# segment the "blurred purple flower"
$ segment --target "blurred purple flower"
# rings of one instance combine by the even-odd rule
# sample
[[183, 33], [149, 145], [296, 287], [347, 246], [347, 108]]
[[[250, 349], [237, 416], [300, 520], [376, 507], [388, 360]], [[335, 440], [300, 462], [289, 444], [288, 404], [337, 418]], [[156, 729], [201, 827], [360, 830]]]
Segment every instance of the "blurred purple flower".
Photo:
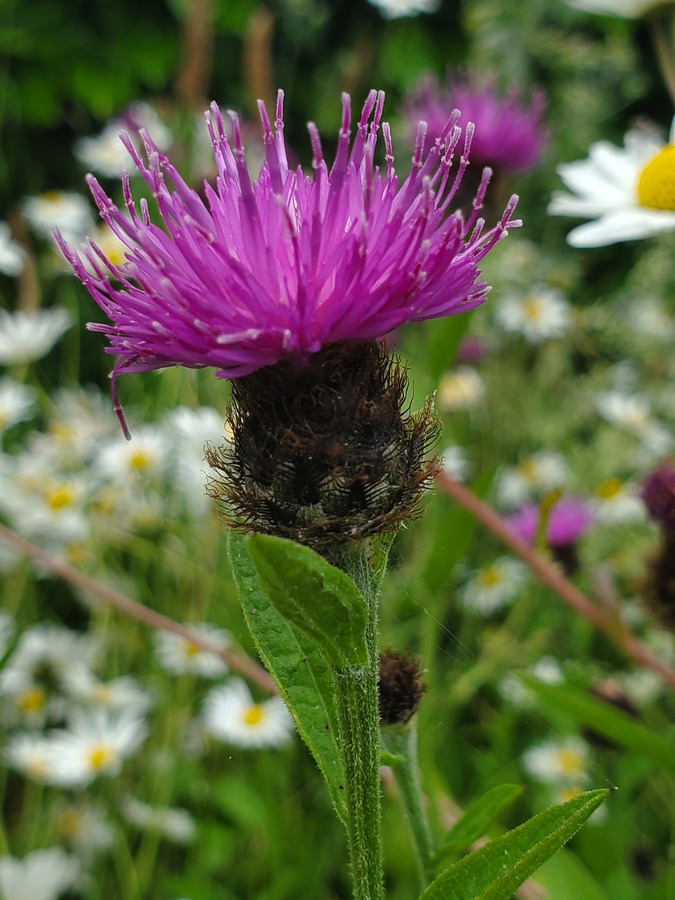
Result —
[[671, 531], [675, 530], [675, 469], [669, 462], [665, 462], [643, 480], [640, 493], [651, 519], [659, 524], [666, 530]]
[[[114, 399], [117, 411], [116, 380], [119, 375], [171, 366], [216, 367], [218, 377], [237, 378], [287, 358], [300, 365], [328, 343], [377, 339], [403, 324], [467, 311], [483, 302], [490, 287], [479, 279], [479, 263], [497, 241], [520, 222], [511, 218], [518, 198], [512, 196], [498, 224], [486, 231], [479, 212], [490, 176], [485, 172], [468, 218], [449, 209], [467, 165], [473, 129], [469, 124], [462, 133], [455, 114], [447, 118], [439, 143], [428, 145], [423, 124], [418, 131], [411, 172], [401, 185], [395, 173], [389, 126], [383, 123], [385, 171], [373, 163], [385, 94], [372, 90], [365, 102], [354, 140], [350, 142], [350, 98], [342, 96], [343, 115], [335, 160], [330, 170], [324, 158], [316, 125], [307, 125], [313, 152], [313, 178], [288, 167], [283, 131], [283, 93], [279, 91], [274, 131], [261, 102], [266, 160], [255, 181], [248, 174], [238, 117], [231, 112], [233, 141], [229, 141], [220, 111], [214, 103], [206, 117], [219, 175], [215, 187], [205, 183], [205, 201], [189, 187], [146, 132], [142, 132], [147, 162], [142, 160], [128, 137], [121, 137], [156, 200], [161, 224], [153, 223], [145, 198], [136, 210], [127, 175], [122, 176], [125, 210], [119, 209], [91, 175], [87, 179], [102, 218], [127, 247], [125, 264], [114, 265], [92, 240], [82, 256], [55, 235], [63, 254], [113, 324], [91, 324], [89, 329], [106, 334], [116, 360], [112, 375]], [[459, 164], [455, 172], [450, 164], [459, 145]]]
[[413, 135], [420, 120], [427, 121], [429, 139], [433, 141], [441, 135], [448, 116], [454, 108], [461, 112], [460, 122], [466, 127], [466, 123], [474, 122], [475, 130], [471, 148], [472, 162], [509, 172], [523, 172], [531, 170], [538, 162], [548, 142], [549, 135], [542, 122], [546, 102], [542, 91], [534, 91], [528, 103], [522, 100], [517, 89], [513, 88], [501, 95], [493, 81], [484, 81], [481, 85], [475, 76], [460, 73], [449, 75], [444, 86], [440, 85], [431, 75], [424, 76], [403, 103]]
[[[588, 505], [584, 500], [565, 495], [551, 508], [546, 528], [546, 543], [552, 548], [574, 544], [592, 523], [592, 515]], [[525, 505], [517, 512], [509, 516], [505, 520], [510, 529], [524, 541], [530, 544], [534, 543], [539, 526], [541, 512], [539, 504], [531, 503]]]

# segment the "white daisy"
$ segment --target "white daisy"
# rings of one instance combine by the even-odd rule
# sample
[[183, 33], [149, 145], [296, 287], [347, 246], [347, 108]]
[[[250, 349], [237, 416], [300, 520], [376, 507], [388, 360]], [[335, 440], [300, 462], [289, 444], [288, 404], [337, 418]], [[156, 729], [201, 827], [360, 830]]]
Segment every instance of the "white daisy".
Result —
[[80, 864], [58, 847], [48, 849], [34, 850], [22, 859], [6, 856], [0, 857], [0, 894], [4, 900], [56, 900], [62, 893], [75, 884], [80, 875]]
[[4, 221], [0, 221], [0, 272], [6, 275], [13, 277], [20, 275], [24, 268], [25, 256], [25, 252], [21, 244], [13, 240], [11, 236], [11, 230], [8, 224]]
[[8, 377], [2, 377], [0, 381], [0, 432], [20, 422], [30, 418], [33, 413], [35, 402], [35, 392], [30, 388]]
[[149, 730], [147, 723], [135, 713], [111, 714], [100, 708], [80, 712], [69, 727], [53, 731], [47, 738], [49, 757], [46, 781], [57, 786], [82, 789], [86, 787], [100, 775], [115, 776], [120, 772], [124, 761], [135, 753], [148, 736]]
[[372, 5], [377, 7], [385, 18], [390, 19], [415, 16], [421, 13], [433, 13], [439, 8], [440, 0], [368, 0]]
[[447, 412], [463, 409], [470, 410], [475, 408], [483, 401], [485, 394], [485, 384], [477, 371], [469, 366], [459, 366], [456, 370], [443, 375], [439, 383], [436, 395], [436, 401], [440, 409]]
[[223, 445], [225, 428], [222, 416], [216, 409], [208, 407], [192, 409], [181, 405], [171, 413], [167, 420], [167, 427], [171, 434], [172, 454], [169, 464], [172, 466], [171, 483], [184, 499], [190, 510], [196, 515], [202, 515], [211, 507], [211, 502], [205, 491], [205, 485], [209, 475], [208, 466], [204, 458], [206, 444]]
[[670, 143], [666, 145], [649, 130], [635, 128], [625, 135], [623, 148], [618, 148], [605, 140], [592, 145], [587, 159], [558, 165], [557, 170], [564, 184], [572, 193], [555, 192], [548, 208], [549, 213], [593, 219], [590, 223], [574, 228], [567, 236], [568, 244], [577, 247], [597, 247], [650, 236], [675, 230], [675, 180], [672, 175], [675, 165], [675, 130], [671, 131]]
[[600, 393], [596, 398], [596, 409], [610, 423], [631, 434], [639, 440], [644, 454], [645, 461], [663, 456], [671, 449], [673, 442], [672, 434], [654, 418], [650, 402], [646, 396], [633, 393], [628, 394], [618, 390], [611, 390]]
[[89, 858], [93, 854], [109, 848], [113, 845], [115, 838], [115, 833], [113, 828], [99, 809], [91, 804], [64, 802], [57, 807], [55, 822], [55, 826], [58, 836], [64, 840], [80, 857]]
[[135, 430], [132, 439], [128, 441], [119, 433], [102, 447], [97, 458], [96, 468], [104, 476], [111, 479], [119, 487], [125, 481], [136, 485], [139, 478], [145, 479], [150, 475], [160, 473], [166, 459], [167, 449], [167, 442], [161, 426], [141, 427]]
[[667, 4], [669, 0], [566, 0], [569, 5], [581, 10], [593, 13], [608, 14], [628, 18], [639, 18], [656, 8]]
[[25, 672], [32, 676], [39, 672], [62, 683], [66, 672], [76, 660], [81, 663], [93, 664], [100, 652], [99, 644], [88, 634], [77, 632], [57, 625], [45, 624], [38, 624], [25, 631], [22, 635], [8, 663], [3, 669], [0, 678], [5, 677], [5, 673], [13, 671]]
[[526, 294], [512, 294], [503, 297], [494, 309], [497, 323], [506, 331], [520, 334], [531, 343], [539, 343], [546, 340], [563, 336], [569, 330], [571, 323], [571, 309], [560, 291], [544, 286], [535, 286]]
[[133, 712], [139, 715], [148, 712], [153, 705], [153, 700], [150, 694], [141, 688], [134, 676], [126, 675], [104, 682], [98, 679], [87, 666], [75, 664], [64, 673], [63, 689], [72, 698], [91, 707], [98, 707], [110, 710]]
[[116, 178], [127, 172], [134, 175], [138, 171], [120, 137], [120, 132], [126, 132], [136, 146], [140, 147], [139, 128], [146, 128], [161, 151], [170, 148], [173, 137], [170, 131], [151, 106], [143, 102], [138, 102], [129, 107], [124, 114], [106, 124], [101, 133], [95, 136], [78, 138], [74, 147], [74, 155], [89, 171], [111, 178]]
[[140, 829], [157, 833], [176, 844], [188, 844], [193, 842], [197, 833], [195, 822], [191, 815], [184, 809], [165, 807], [154, 807], [130, 796], [122, 797], [120, 804], [121, 812], [128, 822]]
[[41, 783], [48, 781], [51, 771], [51, 750], [48, 740], [41, 734], [34, 734], [26, 732], [21, 732], [10, 737], [5, 746], [3, 754], [8, 765], [28, 778]]
[[561, 454], [551, 451], [541, 450], [521, 460], [517, 466], [505, 468], [499, 475], [496, 488], [498, 503], [507, 508], [517, 507], [534, 497], [565, 487], [570, 477], [569, 469], [566, 460]]
[[464, 607], [483, 615], [489, 615], [515, 599], [524, 585], [527, 583], [529, 571], [527, 567], [518, 560], [510, 557], [500, 557], [492, 563], [477, 570], [464, 587], [462, 594], [462, 602]]
[[[166, 631], [156, 631], [155, 636], [155, 651], [162, 667], [171, 674], [191, 674], [209, 678], [217, 678], [228, 672], [228, 668], [223, 659], [217, 654], [204, 650], [181, 635]], [[186, 623], [187, 628], [224, 651], [230, 645], [230, 636], [226, 631], [204, 623], [196, 624]]]
[[653, 297], [644, 297], [631, 303], [628, 312], [630, 325], [643, 335], [659, 341], [670, 341], [675, 335], [675, 323], [670, 313], [663, 302]]
[[597, 485], [590, 499], [590, 503], [594, 521], [607, 525], [620, 524], [635, 521], [644, 520], [646, 516], [644, 504], [640, 498], [635, 487], [630, 483], [614, 478], [604, 480]]
[[72, 324], [72, 317], [65, 308], [56, 307], [52, 309], [10, 312], [0, 309], [0, 365], [12, 365], [29, 363], [44, 357], [53, 347]]
[[15, 465], [10, 471], [1, 473], [0, 508], [6, 513], [16, 530], [28, 537], [41, 540], [52, 540], [59, 545], [87, 540], [91, 526], [85, 512], [85, 503], [92, 488], [87, 479], [87, 473], [77, 473], [61, 478], [50, 475], [42, 462], [25, 455], [14, 458]]
[[585, 783], [588, 779], [589, 752], [587, 744], [580, 737], [572, 736], [561, 740], [551, 740], [543, 742], [530, 748], [523, 754], [522, 763], [524, 770], [535, 780], [547, 783], [580, 785]]
[[464, 449], [456, 445], [449, 445], [444, 448], [441, 454], [441, 459], [442, 471], [455, 481], [464, 482], [470, 474], [471, 466], [469, 461], [466, 457]]
[[282, 699], [276, 696], [262, 703], [256, 703], [244, 681], [238, 678], [232, 678], [228, 683], [212, 689], [206, 697], [202, 711], [202, 721], [207, 732], [220, 741], [243, 747], [261, 747], [278, 746], [288, 742], [293, 732], [293, 721]]
[[[523, 708], [532, 707], [536, 702], [536, 694], [515, 674], [509, 673], [501, 681], [499, 685], [499, 691], [502, 697], [514, 705]], [[527, 674], [546, 684], [558, 684], [563, 682], [564, 677], [559, 660], [550, 656], [543, 656], [531, 668], [527, 670]]]
[[95, 223], [91, 204], [84, 195], [72, 192], [51, 191], [41, 195], [24, 198], [22, 205], [23, 215], [34, 230], [44, 237], [51, 238], [53, 230], [58, 228], [68, 243], [80, 243], [93, 228]]

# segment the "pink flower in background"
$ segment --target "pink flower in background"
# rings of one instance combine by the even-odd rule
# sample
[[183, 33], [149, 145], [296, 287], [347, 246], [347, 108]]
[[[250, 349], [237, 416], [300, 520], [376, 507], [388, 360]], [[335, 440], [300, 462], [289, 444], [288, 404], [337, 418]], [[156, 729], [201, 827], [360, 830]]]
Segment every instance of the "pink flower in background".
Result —
[[[261, 103], [266, 160], [256, 179], [248, 174], [238, 118], [231, 112], [233, 140], [229, 141], [219, 108], [213, 103], [207, 122], [218, 171], [216, 185], [204, 184], [205, 201], [190, 188], [148, 135], [143, 132], [146, 160], [141, 159], [129, 138], [122, 139], [154, 197], [160, 215], [153, 217], [145, 199], [135, 205], [127, 175], [122, 176], [126, 209], [119, 209], [91, 175], [88, 181], [102, 218], [126, 246], [126, 262], [117, 266], [92, 242], [80, 254], [56, 236], [64, 255], [112, 324], [89, 325], [107, 336], [115, 359], [112, 390], [118, 411], [115, 382], [119, 375], [177, 365], [216, 368], [219, 376], [234, 379], [286, 358], [300, 364], [329, 343], [375, 339], [406, 323], [468, 311], [485, 300], [489, 287], [480, 279], [479, 264], [495, 243], [520, 222], [511, 218], [517, 198], [511, 198], [498, 224], [487, 231], [478, 212], [487, 188], [488, 173], [482, 180], [468, 218], [450, 208], [466, 167], [473, 127], [458, 128], [456, 114], [448, 119], [438, 144], [424, 142], [424, 126], [420, 125], [410, 175], [400, 183], [395, 173], [389, 126], [382, 124], [385, 161], [383, 168], [373, 166], [385, 95], [372, 90], [366, 99], [354, 138], [350, 140], [350, 98], [342, 95], [343, 116], [335, 159], [330, 169], [324, 158], [317, 127], [308, 125], [313, 154], [313, 177], [288, 166], [283, 133], [283, 93], [279, 92], [274, 130]], [[453, 172], [453, 155], [460, 161]]]
[[523, 172], [531, 170], [538, 162], [548, 142], [548, 133], [542, 124], [545, 102], [543, 92], [535, 91], [528, 102], [522, 100], [517, 89], [513, 88], [501, 95], [493, 80], [480, 83], [473, 75], [455, 74], [449, 76], [443, 86], [431, 76], [425, 76], [404, 102], [407, 117], [414, 135], [419, 120], [427, 121], [428, 138], [433, 141], [441, 135], [448, 116], [454, 108], [461, 112], [460, 124], [474, 123], [475, 129], [471, 147], [471, 162], [510, 172]]
[[[588, 529], [592, 522], [592, 516], [587, 502], [567, 495], [561, 498], [551, 509], [546, 528], [546, 542], [551, 548], [573, 544]], [[533, 544], [538, 531], [541, 513], [539, 504], [529, 502], [517, 512], [507, 517], [506, 522], [514, 533], [524, 541]]]

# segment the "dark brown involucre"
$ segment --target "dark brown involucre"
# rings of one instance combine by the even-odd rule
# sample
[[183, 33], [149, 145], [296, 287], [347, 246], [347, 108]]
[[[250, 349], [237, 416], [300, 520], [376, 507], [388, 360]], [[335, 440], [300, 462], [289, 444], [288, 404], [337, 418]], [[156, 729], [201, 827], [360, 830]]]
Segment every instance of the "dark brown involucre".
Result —
[[216, 473], [209, 486], [209, 494], [219, 502], [229, 525], [239, 530], [273, 534], [317, 547], [356, 541], [393, 528], [416, 514], [421, 496], [440, 466], [437, 459], [425, 459], [437, 436], [438, 424], [429, 401], [417, 415], [410, 415], [406, 403], [407, 371], [377, 341], [333, 344], [312, 355], [301, 369], [283, 361], [233, 381], [232, 399], [225, 419], [233, 439], [219, 448], [207, 447], [207, 460]]

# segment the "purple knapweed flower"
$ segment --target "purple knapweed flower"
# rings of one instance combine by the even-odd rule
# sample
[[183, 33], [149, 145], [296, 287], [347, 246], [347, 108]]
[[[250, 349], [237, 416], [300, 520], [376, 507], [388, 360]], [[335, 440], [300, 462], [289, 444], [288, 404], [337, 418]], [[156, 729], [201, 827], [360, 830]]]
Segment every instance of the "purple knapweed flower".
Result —
[[92, 240], [81, 255], [56, 234], [62, 252], [112, 324], [90, 324], [90, 329], [104, 333], [111, 343], [105, 350], [117, 357], [112, 375], [114, 404], [123, 423], [116, 392], [117, 376], [175, 365], [216, 368], [218, 377], [238, 378], [284, 359], [301, 365], [328, 343], [377, 339], [403, 324], [460, 313], [483, 303], [490, 287], [480, 279], [479, 263], [497, 241], [520, 222], [511, 218], [518, 198], [512, 196], [496, 226], [486, 231], [479, 213], [491, 172], [485, 171], [468, 217], [450, 208], [467, 165], [474, 126], [458, 127], [459, 113], [451, 114], [437, 140], [428, 142], [423, 122], [418, 128], [411, 172], [401, 184], [395, 173], [390, 128], [383, 122], [384, 168], [373, 165], [385, 94], [371, 90], [365, 102], [354, 139], [350, 141], [350, 97], [342, 95], [342, 121], [335, 160], [328, 168], [315, 124], [307, 125], [313, 152], [313, 177], [288, 165], [283, 133], [283, 93], [279, 91], [274, 130], [263, 104], [259, 103], [266, 157], [259, 175], [253, 181], [248, 172], [238, 118], [230, 112], [233, 138], [229, 141], [220, 111], [214, 103], [206, 117], [218, 172], [215, 186], [205, 182], [203, 199], [192, 189], [144, 131], [145, 162], [126, 135], [121, 138], [153, 195], [160, 217], [154, 222], [145, 198], [136, 209], [127, 175], [121, 176], [125, 208], [120, 210], [91, 175], [87, 180], [102, 217], [126, 247], [126, 262], [115, 266]]
[[[566, 496], [559, 499], [551, 509], [548, 516], [545, 538], [549, 547], [553, 548], [574, 544], [592, 523], [592, 515], [587, 503], [579, 498]], [[530, 502], [505, 520], [510, 529], [525, 542], [530, 544], [534, 543], [539, 527], [541, 515], [540, 505]]]
[[516, 87], [501, 95], [493, 81], [484, 82], [480, 85], [475, 77], [464, 74], [449, 75], [445, 85], [441, 85], [431, 76], [425, 76], [403, 103], [413, 134], [419, 121], [427, 122], [429, 138], [433, 140], [441, 134], [451, 110], [456, 109], [461, 111], [460, 123], [472, 122], [475, 127], [471, 148], [471, 161], [508, 172], [525, 172], [531, 170], [538, 162], [548, 142], [548, 133], [542, 124], [545, 102], [543, 92], [534, 91], [528, 103], [523, 102]]
[[664, 529], [668, 531], [675, 531], [675, 468], [670, 462], [664, 462], [656, 469], [646, 476], [642, 483], [640, 493], [651, 519], [657, 523]]

